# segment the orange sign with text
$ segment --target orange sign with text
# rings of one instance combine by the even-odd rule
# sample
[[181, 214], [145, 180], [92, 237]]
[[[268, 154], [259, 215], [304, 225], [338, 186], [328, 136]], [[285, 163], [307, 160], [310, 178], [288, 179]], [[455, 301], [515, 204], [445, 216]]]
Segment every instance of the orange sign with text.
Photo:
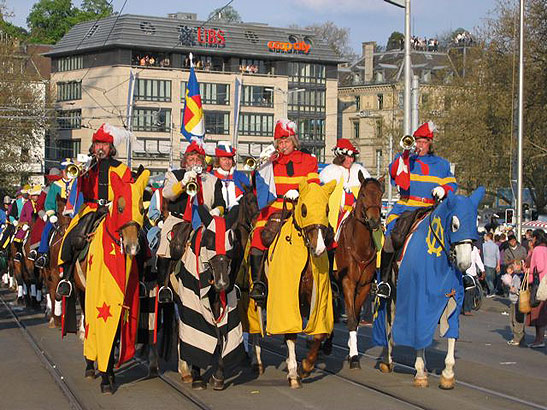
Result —
[[268, 41], [267, 45], [270, 51], [288, 53], [301, 53], [308, 54], [311, 48], [311, 45], [303, 41], [291, 43], [290, 42]]

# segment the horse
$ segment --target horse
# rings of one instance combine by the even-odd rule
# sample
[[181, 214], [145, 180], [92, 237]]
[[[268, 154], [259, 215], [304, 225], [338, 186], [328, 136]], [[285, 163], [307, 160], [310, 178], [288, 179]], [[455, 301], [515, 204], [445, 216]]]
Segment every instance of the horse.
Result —
[[[361, 308], [370, 291], [375, 275], [377, 263], [377, 250], [373, 238], [373, 231], [381, 229], [381, 210], [383, 190], [383, 180], [378, 180], [371, 178], [365, 179], [360, 171], [358, 176], [361, 184], [354, 208], [341, 225], [337, 247], [335, 251], [335, 259], [337, 268], [334, 272], [334, 277], [343, 290], [349, 337], [348, 345], [350, 350], [348, 358], [351, 370], [360, 368], [357, 344], [357, 330]], [[325, 343], [324, 349], [328, 350], [332, 345], [333, 333]]]
[[[85, 290], [84, 306], [85, 328], [84, 353], [86, 364], [85, 376], [92, 379], [95, 375], [94, 364], [95, 360], [101, 376], [101, 393], [113, 393], [115, 388], [114, 365], [114, 346], [118, 334], [120, 339], [120, 349], [118, 361], [118, 367], [133, 356], [138, 316], [139, 280], [133, 260], [140, 250], [139, 239], [139, 232], [142, 227], [144, 210], [143, 205], [143, 195], [150, 173], [145, 170], [136, 177], [135, 181], [129, 184], [125, 183], [115, 174], [111, 174], [111, 182], [114, 196], [106, 214], [92, 234], [88, 253], [83, 263], [76, 261], [76, 270], [84, 274], [74, 275], [76, 286]], [[85, 312], [94, 312], [87, 316]]]
[[175, 271], [178, 284], [175, 288], [177, 297], [179, 334], [179, 367], [183, 381], [192, 383], [192, 389], [203, 390], [207, 385], [201, 374], [201, 369], [213, 368], [212, 382], [214, 390], [224, 390], [225, 368], [239, 364], [245, 357], [242, 335], [242, 330], [237, 309], [237, 295], [233, 279], [230, 278], [232, 253], [234, 242], [234, 234], [232, 227], [238, 215], [238, 209], [232, 208], [225, 219], [221, 217], [212, 217], [205, 206], [199, 205], [198, 212], [203, 225], [191, 234], [189, 243]]
[[[332, 332], [334, 325], [331, 285], [329, 275], [329, 265], [325, 241], [328, 223], [328, 200], [336, 185], [336, 180], [322, 186], [314, 183], [309, 184], [304, 181], [299, 184], [299, 197], [294, 207], [292, 215], [286, 219], [269, 249], [265, 268], [268, 280], [269, 292], [267, 299], [267, 334], [284, 334], [288, 349], [288, 380], [291, 388], [302, 388], [301, 378], [308, 377], [314, 367], [322, 341]], [[307, 355], [298, 369], [296, 358], [295, 343], [298, 334], [303, 332], [314, 337]], [[308, 319], [307, 326], [303, 328], [303, 317]]]
[[45, 281], [48, 294], [48, 299], [51, 304], [51, 309], [49, 313], [49, 328], [57, 328], [61, 327], [61, 322], [62, 308], [61, 301], [56, 300], [55, 292], [58, 284], [61, 279], [58, 262], [58, 256], [61, 249], [62, 240], [71, 221], [71, 217], [63, 213], [66, 204], [66, 200], [57, 195], [56, 200], [56, 213], [58, 220], [53, 226], [53, 234], [51, 234], [48, 261], [43, 270], [43, 274]]
[[468, 197], [449, 192], [446, 199], [439, 204], [415, 224], [405, 241], [401, 256], [394, 262], [392, 274], [397, 278], [395, 291], [388, 301], [382, 300], [374, 323], [373, 332], [374, 343], [384, 347], [379, 369], [384, 373], [393, 371], [392, 351], [394, 343], [412, 347], [417, 350], [414, 385], [418, 387], [428, 387], [428, 382], [425, 361], [425, 348], [432, 344], [436, 325], [440, 325], [440, 336], [448, 339], [448, 349], [440, 380], [440, 389], [454, 389], [455, 342], [459, 334], [459, 316], [463, 301], [463, 293], [462, 272], [466, 271], [471, 264], [472, 240], [478, 239], [477, 224], [477, 208], [484, 194], [484, 187], [479, 187]]

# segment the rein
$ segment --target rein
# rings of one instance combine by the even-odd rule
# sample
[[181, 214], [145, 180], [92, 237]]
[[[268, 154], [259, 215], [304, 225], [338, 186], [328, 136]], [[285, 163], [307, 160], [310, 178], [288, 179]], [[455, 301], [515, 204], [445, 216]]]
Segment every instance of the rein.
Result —
[[429, 214], [428, 223], [429, 228], [433, 235], [435, 239], [439, 244], [446, 255], [448, 259], [449, 264], [454, 265], [455, 257], [455, 246], [459, 244], [461, 242], [453, 243], [450, 246], [450, 251], [446, 248], [444, 244], [441, 240], [432, 226], [432, 216], [434, 211], [438, 205], [440, 203], [437, 203]]

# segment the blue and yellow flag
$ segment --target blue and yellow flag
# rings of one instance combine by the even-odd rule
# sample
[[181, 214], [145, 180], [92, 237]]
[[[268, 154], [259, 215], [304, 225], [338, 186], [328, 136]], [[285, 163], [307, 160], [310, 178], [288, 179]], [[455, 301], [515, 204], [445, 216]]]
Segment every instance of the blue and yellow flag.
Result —
[[204, 119], [199, 85], [193, 65], [190, 70], [190, 74], [186, 89], [185, 104], [181, 129], [181, 132], [190, 143], [194, 139], [198, 138], [200, 139], [204, 138], [205, 132]]

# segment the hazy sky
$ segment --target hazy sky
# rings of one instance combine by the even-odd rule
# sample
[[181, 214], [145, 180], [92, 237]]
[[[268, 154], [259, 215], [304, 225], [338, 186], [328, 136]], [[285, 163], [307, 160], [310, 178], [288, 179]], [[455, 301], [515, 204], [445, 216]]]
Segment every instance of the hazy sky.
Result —
[[[266, 23], [270, 25], [283, 27], [292, 24], [305, 25], [324, 22], [330, 20], [342, 27], [350, 28], [351, 44], [356, 51], [360, 51], [362, 41], [376, 41], [383, 46], [392, 31], [404, 31], [404, 10], [396, 7], [382, 0], [281, 0], [269, 1], [253, 0], [234, 0], [231, 5], [239, 12], [244, 21]], [[462, 26], [471, 31], [489, 16], [489, 11], [494, 10], [497, 0], [412, 0], [413, 35], [431, 37]], [[179, 11], [194, 12], [198, 14], [198, 19], [206, 19], [210, 11], [224, 5], [229, 0], [204, 0], [197, 2], [191, 2], [168, 0], [153, 1], [147, 0], [128, 0], [123, 13], [159, 16], [165, 16], [169, 13]], [[26, 18], [35, 0], [6, 0], [7, 6], [15, 15], [11, 20], [15, 25], [26, 26]], [[119, 12], [125, 0], [113, 0], [114, 10]], [[73, 0], [74, 4], [79, 5], [81, 0]]]

